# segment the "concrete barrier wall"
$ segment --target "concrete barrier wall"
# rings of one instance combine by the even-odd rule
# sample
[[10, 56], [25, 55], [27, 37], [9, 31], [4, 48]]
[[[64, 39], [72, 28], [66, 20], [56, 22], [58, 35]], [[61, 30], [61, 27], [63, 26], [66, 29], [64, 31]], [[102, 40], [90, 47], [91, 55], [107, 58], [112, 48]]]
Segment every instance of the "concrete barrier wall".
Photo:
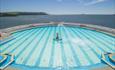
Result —
[[89, 24], [85, 24], [81, 23], [83, 24], [79, 23], [65, 23], [65, 25], [75, 25], [85, 27], [95, 30], [97, 30], [105, 32], [109, 34], [111, 34], [115, 36], [115, 29], [102, 26], [94, 25]]
[[9, 35], [14, 32], [17, 31], [28, 29], [38, 26], [41, 26], [54, 25], [62, 24], [67, 25], [78, 26], [87, 27], [91, 29], [102, 31], [110, 34], [115, 35], [115, 29], [101, 26], [88, 24], [85, 24], [81, 23], [83, 24], [79, 23], [71, 23], [57, 22], [51, 22], [49, 23], [38, 23], [34, 24], [22, 25], [17, 26], [3, 29], [0, 30], [0, 33], [5, 33]]

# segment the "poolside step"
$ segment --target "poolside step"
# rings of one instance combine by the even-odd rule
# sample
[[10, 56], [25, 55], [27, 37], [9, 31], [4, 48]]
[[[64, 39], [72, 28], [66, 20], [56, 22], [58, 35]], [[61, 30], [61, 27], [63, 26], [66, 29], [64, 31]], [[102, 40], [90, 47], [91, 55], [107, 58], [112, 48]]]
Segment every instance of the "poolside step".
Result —
[[3, 69], [9, 65], [14, 61], [14, 56], [9, 54], [0, 54], [0, 69]]
[[[102, 59], [101, 57], [102, 61], [103, 61], [108, 65], [115, 69], [115, 59], [112, 57], [115, 57], [115, 55], [114, 55], [111, 53], [106, 53], [102, 54]], [[115, 53], [114, 52], [114, 54], [115, 54]]]

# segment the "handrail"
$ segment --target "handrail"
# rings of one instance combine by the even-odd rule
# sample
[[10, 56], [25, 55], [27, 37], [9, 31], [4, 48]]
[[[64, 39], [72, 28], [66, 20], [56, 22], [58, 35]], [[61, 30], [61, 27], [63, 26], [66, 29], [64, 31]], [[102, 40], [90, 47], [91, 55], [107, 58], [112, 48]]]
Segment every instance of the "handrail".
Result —
[[4, 59], [0, 60], [0, 64], [1, 63], [7, 59], [7, 56], [2, 54], [0, 54], [0, 56], [4, 57], [2, 58]]
[[0, 69], [4, 69], [5, 68], [9, 65], [14, 61], [14, 55], [8, 54], [3, 54], [6, 55], [8, 56], [6, 57], [11, 56], [10, 59], [10, 60], [7, 64], [2, 67], [0, 67]]
[[115, 59], [112, 58], [112, 56], [115, 56], [115, 54], [109, 54], [109, 57], [111, 61], [115, 62]]
[[[103, 55], [102, 53], [102, 58], [101, 59], [107, 64], [114, 69], [115, 69], [115, 66], [114, 66], [107, 61], [105, 55], [108, 53], [104, 53]], [[110, 52], [109, 54], [111, 54]]]

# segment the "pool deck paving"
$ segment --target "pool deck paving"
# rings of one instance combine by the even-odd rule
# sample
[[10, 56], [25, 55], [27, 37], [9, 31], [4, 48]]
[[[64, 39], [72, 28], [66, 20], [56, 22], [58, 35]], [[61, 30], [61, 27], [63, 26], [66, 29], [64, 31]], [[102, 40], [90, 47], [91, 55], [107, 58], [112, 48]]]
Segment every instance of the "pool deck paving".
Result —
[[[94, 68], [90, 68], [87, 70], [114, 70], [114, 69], [108, 66], [102, 66], [104, 67]], [[4, 69], [5, 70], [25, 70], [25, 69], [17, 67], [9, 66]], [[31, 69], [30, 68], [30, 70], [31, 70]], [[36, 70], [37, 70], [37, 69], [36, 68]], [[77, 70], [77, 69], [76, 68], [76, 70]], [[78, 70], [79, 70], [79, 69], [78, 68]]]

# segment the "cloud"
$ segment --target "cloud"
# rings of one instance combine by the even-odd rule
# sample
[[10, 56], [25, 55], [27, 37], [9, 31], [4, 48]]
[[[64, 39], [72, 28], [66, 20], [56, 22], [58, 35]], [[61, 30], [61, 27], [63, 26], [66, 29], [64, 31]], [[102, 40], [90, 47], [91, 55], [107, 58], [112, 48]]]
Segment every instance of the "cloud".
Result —
[[57, 0], [58, 2], [62, 2], [64, 0]]
[[86, 5], [92, 5], [103, 2], [107, 1], [108, 0], [96, 0], [83, 4]]
[[88, 5], [92, 5], [103, 2], [108, 1], [106, 0], [77, 0], [78, 2], [86, 6]]

